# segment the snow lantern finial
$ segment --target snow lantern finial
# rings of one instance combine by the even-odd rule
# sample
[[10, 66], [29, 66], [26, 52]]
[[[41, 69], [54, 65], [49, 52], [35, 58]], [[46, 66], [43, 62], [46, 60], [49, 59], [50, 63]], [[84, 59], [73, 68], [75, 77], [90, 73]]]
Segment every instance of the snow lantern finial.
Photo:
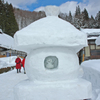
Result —
[[58, 16], [60, 11], [59, 7], [55, 6], [46, 6], [45, 9], [46, 16]]

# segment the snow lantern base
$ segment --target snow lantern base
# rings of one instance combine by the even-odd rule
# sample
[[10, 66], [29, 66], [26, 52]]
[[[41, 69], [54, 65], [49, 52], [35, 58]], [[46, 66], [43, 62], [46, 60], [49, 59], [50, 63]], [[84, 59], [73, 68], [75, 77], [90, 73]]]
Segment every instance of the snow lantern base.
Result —
[[40, 99], [45, 100], [82, 100], [90, 97], [91, 99], [91, 93], [90, 95], [91, 91], [90, 93], [91, 89], [91, 85], [90, 85], [91, 83], [83, 79], [75, 79], [75, 80], [55, 82], [43, 82], [37, 81], [31, 82], [28, 80], [26, 80], [22, 82], [17, 85], [16, 86], [14, 89], [15, 94], [14, 92], [14, 94], [15, 100], [42, 100]]

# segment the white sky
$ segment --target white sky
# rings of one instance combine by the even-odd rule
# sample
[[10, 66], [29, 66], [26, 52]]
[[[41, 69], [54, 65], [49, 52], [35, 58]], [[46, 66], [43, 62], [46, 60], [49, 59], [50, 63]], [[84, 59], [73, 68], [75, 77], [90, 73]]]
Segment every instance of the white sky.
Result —
[[[84, 7], [85, 8], [86, 8], [89, 14], [89, 16], [93, 15], [95, 17], [98, 11], [100, 11], [100, 0], [88, 0], [88, 4], [87, 2], [86, 4], [87, 0], [82, 0], [84, 1], [80, 3], [73, 1], [69, 1], [65, 3], [60, 5], [60, 7], [61, 7], [63, 8], [61, 9], [66, 8], [66, 11], [63, 11], [68, 13], [70, 10], [73, 14], [74, 13], [77, 5], [79, 5], [83, 12]], [[36, 3], [39, 1], [35, 0], [4, 0], [8, 2], [8, 3], [12, 3], [13, 5], [14, 6], [18, 8], [22, 7], [20, 8], [22, 9], [27, 10], [31, 10], [28, 8], [27, 9], [27, 4], [29, 7], [32, 3]], [[63, 7], [61, 6], [63, 5]]]
[[[79, 4], [81, 11], [83, 11], [85, 7], [87, 10], [89, 14], [89, 16], [93, 15], [95, 17], [99, 10], [100, 11], [100, 0], [89, 0], [89, 3], [87, 4], [85, 2], [84, 3], [79, 3], [74, 1], [69, 1], [69, 2], [67, 2], [61, 5], [60, 7], [62, 7], [62, 10], [64, 8], [64, 9], [67, 9], [67, 11], [66, 11], [68, 13], [70, 11], [72, 12], [72, 14], [75, 13], [75, 10], [76, 10], [76, 6], [78, 6]], [[65, 12], [65, 11], [63, 10]], [[63, 7], [62, 6], [63, 6]]]

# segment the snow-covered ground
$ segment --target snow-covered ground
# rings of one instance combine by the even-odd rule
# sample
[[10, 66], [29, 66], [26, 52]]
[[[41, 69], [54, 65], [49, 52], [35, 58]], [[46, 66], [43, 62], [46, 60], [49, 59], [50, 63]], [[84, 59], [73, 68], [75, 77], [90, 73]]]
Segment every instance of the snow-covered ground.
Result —
[[13, 70], [6, 73], [0, 74], [0, 100], [14, 100], [13, 89], [14, 86], [21, 81], [27, 79], [26, 73], [25, 75], [22, 69], [22, 72], [17, 74], [16, 71], [16, 69]]
[[[27, 75], [25, 73], [24, 75], [23, 67], [21, 70], [21, 73], [17, 73], [16, 69], [10, 71], [2, 74], [0, 74], [0, 100], [14, 100], [13, 93], [13, 87], [18, 83], [23, 80], [27, 79]], [[6, 57], [0, 58], [0, 69], [3, 68], [10, 67], [11, 66], [15, 66], [15, 62], [16, 56], [11, 56], [13, 57]]]
[[[13, 89], [15, 85], [21, 81], [26, 80], [24, 79], [28, 79], [27, 75], [25, 73], [24, 75], [23, 67], [21, 70], [21, 73], [16, 73], [16, 69], [10, 71], [2, 74], [0, 74], [0, 100], [14, 100]], [[100, 100], [100, 66], [99, 68], [100, 64], [100, 59], [97, 60], [97, 59], [94, 60], [92, 60], [84, 61], [81, 65], [83, 69], [85, 74], [84, 74], [83, 78], [84, 78], [92, 82], [93, 90], [93, 99], [90, 100]], [[10, 65], [14, 66], [15, 65], [15, 61], [14, 61], [16, 57], [14, 56], [12, 57], [9, 58], [9, 57], [0, 58], [0, 67], [1, 65], [4, 69], [5, 65], [6, 67], [8, 66], [12, 66]], [[7, 63], [8, 61], [10, 63]], [[5, 61], [6, 63], [4, 63]]]
[[[0, 58], [0, 69], [3, 68], [12, 67], [10, 66], [15, 66], [16, 65], [15, 62], [15, 58], [16, 60], [17, 56], [9, 56], [11, 57], [6, 57]], [[21, 59], [22, 59], [22, 58], [21, 57]]]

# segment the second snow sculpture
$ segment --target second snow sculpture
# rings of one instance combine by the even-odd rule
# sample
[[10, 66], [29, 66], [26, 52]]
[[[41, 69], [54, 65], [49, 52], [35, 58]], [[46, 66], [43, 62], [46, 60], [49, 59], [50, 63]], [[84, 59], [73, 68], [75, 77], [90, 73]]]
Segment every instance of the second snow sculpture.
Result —
[[26, 73], [29, 79], [24, 81], [20, 83], [14, 88], [15, 100], [65, 100], [78, 100], [87, 98], [91, 98], [91, 83], [85, 80], [81, 79], [81, 70], [79, 66], [78, 58], [76, 53], [82, 48], [87, 45], [87, 38], [85, 34], [78, 30], [73, 26], [69, 23], [57, 17], [59, 13], [59, 8], [55, 6], [48, 6], [47, 5], [46, 10], [47, 17], [46, 17], [34, 22], [25, 28], [17, 32], [14, 36], [15, 41], [17, 49], [22, 50], [28, 53], [26, 60], [25, 66], [26, 70]]

